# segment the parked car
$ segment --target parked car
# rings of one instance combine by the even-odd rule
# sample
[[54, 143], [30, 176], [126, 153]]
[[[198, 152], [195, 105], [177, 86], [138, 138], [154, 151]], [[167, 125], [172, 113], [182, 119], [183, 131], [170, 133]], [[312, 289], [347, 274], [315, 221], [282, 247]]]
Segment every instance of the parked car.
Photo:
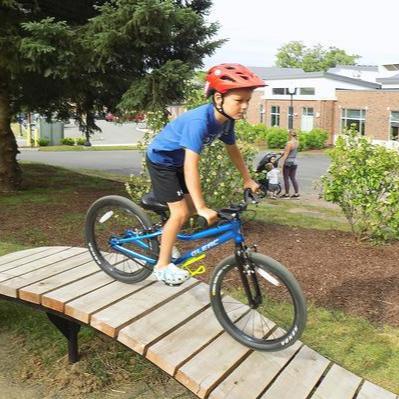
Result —
[[120, 119], [118, 117], [109, 112], [105, 114], [105, 120], [109, 122], [116, 122]]

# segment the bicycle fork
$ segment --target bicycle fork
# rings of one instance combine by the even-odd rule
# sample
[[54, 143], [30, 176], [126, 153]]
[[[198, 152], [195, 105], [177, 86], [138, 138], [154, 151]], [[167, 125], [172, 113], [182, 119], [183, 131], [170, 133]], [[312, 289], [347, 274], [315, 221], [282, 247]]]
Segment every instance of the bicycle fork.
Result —
[[245, 293], [247, 297], [249, 306], [253, 309], [255, 309], [261, 304], [262, 300], [262, 296], [259, 287], [259, 285], [255, 270], [251, 265], [250, 262], [247, 251], [248, 251], [247, 247], [241, 244], [236, 247], [235, 254], [236, 263], [240, 274], [241, 281], [243, 285]]

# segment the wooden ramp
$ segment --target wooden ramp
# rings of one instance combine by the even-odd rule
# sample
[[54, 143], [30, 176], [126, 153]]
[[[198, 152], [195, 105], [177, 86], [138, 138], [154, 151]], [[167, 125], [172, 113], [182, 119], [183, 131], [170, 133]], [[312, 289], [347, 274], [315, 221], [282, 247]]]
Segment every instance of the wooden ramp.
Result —
[[396, 395], [362, 379], [328, 360], [300, 342], [283, 351], [274, 353], [254, 352], [238, 343], [223, 331], [214, 316], [209, 301], [208, 286], [192, 278], [179, 287], [171, 288], [150, 278], [140, 283], [130, 285], [117, 282], [99, 270], [86, 249], [66, 247], [41, 247], [0, 256], [0, 298], [35, 304], [43, 310], [92, 327], [120, 342], [145, 357], [165, 371], [201, 398], [222, 399], [399, 399]]

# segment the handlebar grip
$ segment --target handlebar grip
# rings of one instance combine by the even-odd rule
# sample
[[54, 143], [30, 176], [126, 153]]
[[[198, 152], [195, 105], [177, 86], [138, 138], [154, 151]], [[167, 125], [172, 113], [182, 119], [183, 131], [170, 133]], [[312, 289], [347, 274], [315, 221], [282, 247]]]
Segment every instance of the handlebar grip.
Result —
[[197, 224], [199, 228], [203, 229], [209, 227], [209, 225], [207, 219], [202, 216], [198, 216], [197, 220]]
[[246, 188], [244, 191], [244, 201], [247, 203], [251, 203], [256, 204], [259, 202], [258, 198], [254, 192], [249, 188]]

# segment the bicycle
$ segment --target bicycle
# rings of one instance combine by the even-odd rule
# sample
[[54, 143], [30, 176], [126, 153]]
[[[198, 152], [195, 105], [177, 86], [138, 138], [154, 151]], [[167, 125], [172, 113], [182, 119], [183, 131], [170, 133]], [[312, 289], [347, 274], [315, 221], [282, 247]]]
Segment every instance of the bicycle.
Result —
[[[186, 268], [193, 277], [204, 272], [205, 268], [201, 266], [193, 271], [192, 264], [202, 259], [207, 251], [232, 240], [236, 243], [234, 254], [225, 258], [215, 267], [210, 280], [210, 300], [215, 316], [226, 332], [239, 342], [255, 350], [268, 351], [276, 351], [292, 345], [301, 335], [305, 327], [307, 313], [305, 299], [300, 286], [293, 276], [282, 264], [267, 256], [257, 253], [256, 245], [249, 248], [245, 243], [240, 215], [247, 210], [248, 203], [254, 203], [258, 200], [246, 189], [243, 202], [218, 211], [219, 222], [216, 226], [204, 227], [189, 234], [178, 233], [178, 240], [191, 241], [213, 237], [210, 241], [173, 259], [174, 264]], [[158, 202], [148, 193], [141, 201], [141, 207], [124, 197], [118, 196], [102, 197], [93, 203], [87, 212], [85, 230], [87, 245], [96, 263], [109, 275], [117, 280], [127, 283], [135, 283], [145, 279], [151, 274], [159, 252], [159, 238], [162, 233], [162, 226], [167, 219], [167, 205]], [[161, 220], [153, 225], [144, 209], [155, 212]]]

